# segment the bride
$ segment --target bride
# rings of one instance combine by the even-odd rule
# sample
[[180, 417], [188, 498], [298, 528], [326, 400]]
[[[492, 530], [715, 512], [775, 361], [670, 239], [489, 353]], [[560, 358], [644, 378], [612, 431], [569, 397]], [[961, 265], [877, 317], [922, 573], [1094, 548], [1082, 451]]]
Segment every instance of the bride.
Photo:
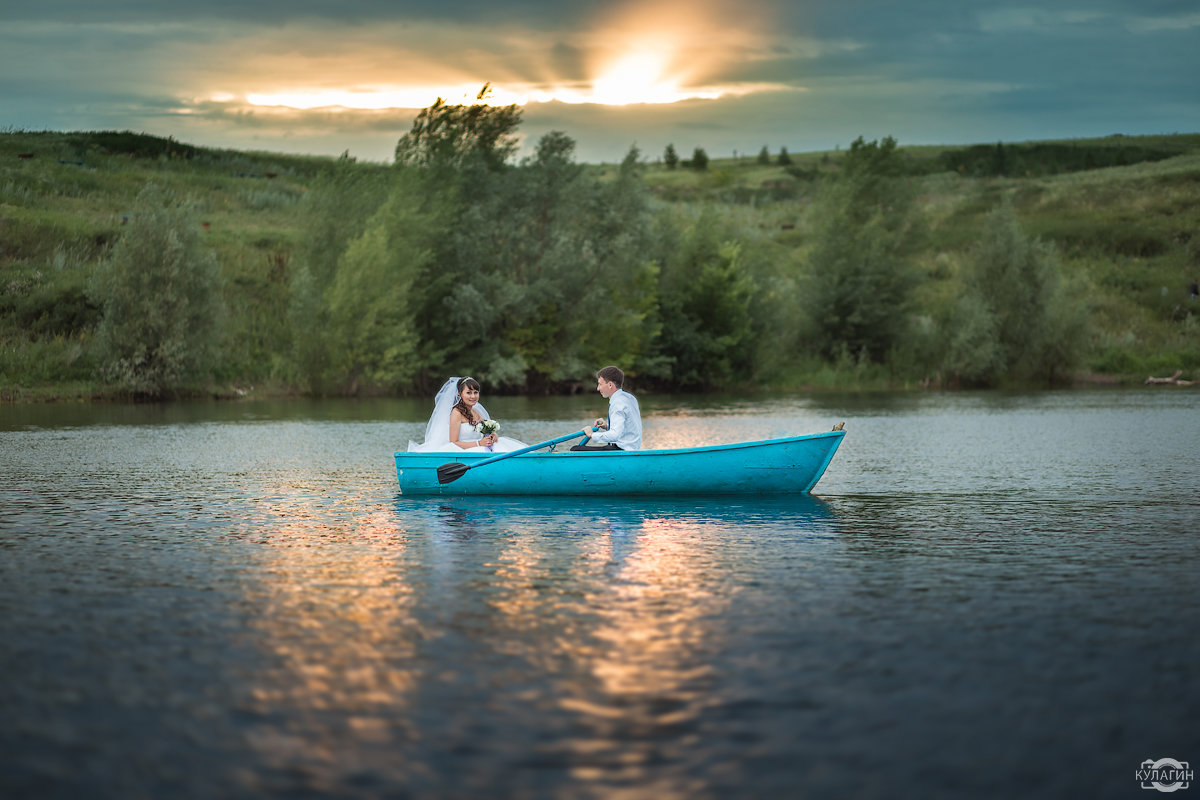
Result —
[[495, 452], [514, 451], [526, 445], [513, 438], [499, 436], [495, 433], [484, 436], [475, 428], [479, 423], [490, 418], [484, 406], [479, 402], [480, 384], [471, 377], [449, 379], [440, 389], [435, 398], [435, 407], [426, 429], [424, 443], [409, 442], [408, 451], [413, 452], [437, 452], [479, 449]]

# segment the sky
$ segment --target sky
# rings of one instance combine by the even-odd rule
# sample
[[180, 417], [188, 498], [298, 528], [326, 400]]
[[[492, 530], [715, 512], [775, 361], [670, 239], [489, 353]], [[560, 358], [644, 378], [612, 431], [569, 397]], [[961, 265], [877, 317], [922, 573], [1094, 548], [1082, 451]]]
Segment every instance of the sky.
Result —
[[419, 111], [441, 97], [451, 103], [472, 103], [485, 83], [491, 86], [490, 102], [523, 106], [521, 155], [530, 154], [543, 134], [561, 130], [575, 141], [578, 162], [617, 162], [635, 145], [645, 160], [659, 159], [668, 143], [685, 159], [698, 147], [711, 157], [820, 151], [890, 136], [903, 145], [988, 143], [1101, 136], [1200, 132], [1200, 2], [1193, 0], [641, 0], [610, 2], [582, 0], [126, 0], [0, 0], [0, 130], [134, 130], [208, 147], [353, 157], [386, 163]]

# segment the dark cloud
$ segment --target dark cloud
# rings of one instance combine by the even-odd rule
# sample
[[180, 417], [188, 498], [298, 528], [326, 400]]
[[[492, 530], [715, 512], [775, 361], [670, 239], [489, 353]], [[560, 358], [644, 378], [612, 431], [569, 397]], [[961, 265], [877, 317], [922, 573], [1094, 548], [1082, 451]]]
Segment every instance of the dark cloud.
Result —
[[[723, 5], [722, 27], [745, 23], [706, 72], [700, 70], [714, 45], [711, 35], [694, 34], [680, 55], [680, 63], [697, 66], [697, 83], [777, 87], [745, 96], [653, 106], [529, 105], [522, 131], [528, 143], [550, 130], [562, 130], [576, 140], [580, 160], [619, 160], [634, 142], [650, 155], [672, 142], [682, 152], [700, 145], [714, 155], [786, 146], [795, 153], [894, 134], [903, 143], [948, 143], [1200, 130], [1200, 47], [1200, 9], [1193, 0], [1091, 0], [1074, 8], [1030, 2], [951, 0], [763, 0], [754, 5], [713, 0]], [[622, 3], [470, 0], [321, 0], [206, 0], [177, 4], [151, 0], [0, 0], [0, 104], [2, 125], [43, 129], [133, 128], [214, 146], [330, 153], [351, 149], [359, 156], [387, 160], [414, 111], [285, 111], [214, 99], [222, 92], [249, 92], [255, 79], [296, 80], [295, 60], [326, 86], [353, 85], [362, 73], [410, 79], [431, 64], [462, 83], [587, 84], [599, 50], [622, 44], [598, 38], [599, 26], [624, 13], [642, 14], [655, 0]], [[672, 10], [684, 23], [703, 16], [704, 6], [691, 3]]]
[[550, 50], [551, 59], [549, 64], [559, 78], [569, 81], [575, 81], [584, 80], [587, 76], [587, 69], [583, 52], [579, 48], [560, 41], [555, 43]]
[[323, 19], [351, 25], [368, 24], [383, 20], [444, 21], [465, 24], [503, 23], [548, 28], [574, 25], [609, 4], [590, 2], [563, 3], [544, 0], [506, 0], [502, 3], [479, 0], [454, 0], [447, 2], [432, 0], [279, 0], [192, 0], [173, 4], [159, 0], [120, 0], [113, 2], [86, 0], [4, 0], [4, 17], [12, 21], [53, 20], [77, 23], [177, 23], [190, 20], [220, 21], [233, 25], [244, 23], [275, 25], [302, 19]]

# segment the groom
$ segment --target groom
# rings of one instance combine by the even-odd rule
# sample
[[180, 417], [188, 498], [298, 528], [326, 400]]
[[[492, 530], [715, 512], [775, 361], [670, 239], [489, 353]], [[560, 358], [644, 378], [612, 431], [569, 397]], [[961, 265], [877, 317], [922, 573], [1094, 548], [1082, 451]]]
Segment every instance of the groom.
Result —
[[622, 370], [615, 366], [606, 366], [597, 372], [597, 391], [609, 401], [609, 421], [597, 418], [593, 424], [601, 430], [593, 432], [591, 425], [582, 430], [584, 435], [590, 438], [590, 443], [573, 446], [572, 451], [641, 450], [642, 429], [639, 405], [635, 397], [622, 389], [624, 377]]

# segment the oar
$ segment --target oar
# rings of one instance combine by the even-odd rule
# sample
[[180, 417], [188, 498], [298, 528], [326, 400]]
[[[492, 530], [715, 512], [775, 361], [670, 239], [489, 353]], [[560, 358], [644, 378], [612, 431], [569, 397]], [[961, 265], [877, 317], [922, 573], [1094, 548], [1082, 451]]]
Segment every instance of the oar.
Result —
[[439, 484], [446, 484], [458, 479], [470, 469], [481, 467], [512, 457], [565, 441], [579, 434], [578, 430], [544, 442], [496, 455], [469, 465], [458, 462], [445, 464], [437, 468], [437, 476]]

